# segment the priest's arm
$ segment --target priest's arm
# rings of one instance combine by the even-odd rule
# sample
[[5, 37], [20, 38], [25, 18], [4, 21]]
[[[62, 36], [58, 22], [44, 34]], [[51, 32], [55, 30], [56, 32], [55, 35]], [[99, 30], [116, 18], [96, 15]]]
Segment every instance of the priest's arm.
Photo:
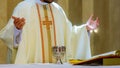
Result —
[[21, 37], [20, 37], [22, 32], [23, 31], [19, 30], [15, 27], [14, 26], [11, 22], [13, 20], [9, 21], [9, 22], [6, 27], [3, 28], [0, 32], [0, 38], [4, 41], [2, 42], [6, 42], [5, 43], [11, 50], [12, 46], [13, 44], [15, 48], [16, 46], [17, 48], [17, 44], [18, 46], [20, 39], [21, 41]]
[[[14, 21], [13, 17], [11, 17], [7, 25], [1, 30], [0, 31], [0, 39], [2, 39], [8, 47], [8, 48], [13, 49], [11, 48], [16, 48], [18, 45], [21, 39], [21, 36], [22, 30], [18, 29], [18, 27], [15, 27], [15, 22], [14, 24], [15, 19]], [[20, 14], [21, 16], [20, 7], [16, 7], [12, 15], [14, 16], [21, 17]]]
[[72, 26], [71, 22], [68, 20], [63, 10], [62, 9], [61, 7], [62, 12], [60, 13], [64, 13], [63, 14], [65, 18], [66, 19], [64, 29], [65, 27], [65, 32], [64, 32], [66, 36], [65, 37], [65, 44], [67, 48], [66, 53], [68, 54], [66, 54], [69, 60], [70, 58], [73, 59], [84, 59], [82, 60], [87, 59], [91, 58], [91, 52], [90, 45], [90, 41], [88, 32], [91, 30], [93, 30], [97, 28], [99, 24], [98, 18], [95, 20], [91, 19], [93, 18], [93, 15], [91, 15], [86, 24], [84, 24], [80, 26]]

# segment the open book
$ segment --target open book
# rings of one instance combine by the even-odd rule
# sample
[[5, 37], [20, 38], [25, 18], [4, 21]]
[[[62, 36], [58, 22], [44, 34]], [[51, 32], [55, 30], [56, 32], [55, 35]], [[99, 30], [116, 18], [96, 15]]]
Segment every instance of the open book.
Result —
[[117, 51], [113, 51], [102, 54], [94, 56], [91, 58], [87, 60], [70, 60], [70, 63], [71, 61], [73, 65], [120, 65], [120, 50], [115, 50]]

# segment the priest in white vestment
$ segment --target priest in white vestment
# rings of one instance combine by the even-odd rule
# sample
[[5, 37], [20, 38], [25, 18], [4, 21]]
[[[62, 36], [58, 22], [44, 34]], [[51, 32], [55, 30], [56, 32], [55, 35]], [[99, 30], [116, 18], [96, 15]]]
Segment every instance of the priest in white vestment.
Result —
[[91, 56], [90, 41], [88, 33], [89, 29], [90, 30], [96, 29], [99, 24], [98, 17], [96, 20], [92, 20], [92, 15], [89, 19], [86, 24], [79, 26], [72, 26], [71, 22], [68, 20], [64, 12], [60, 6], [51, 0], [26, 0], [21, 2], [16, 6], [16, 7], [14, 11], [12, 16], [13, 16], [9, 21], [6, 27], [3, 28], [0, 32], [0, 37], [8, 46], [8, 62], [11, 63], [19, 64], [36, 63], [50, 63], [56, 61], [53, 58], [51, 47], [54, 46], [66, 46], [66, 55], [64, 61], [66, 62], [70, 59], [89, 59]]

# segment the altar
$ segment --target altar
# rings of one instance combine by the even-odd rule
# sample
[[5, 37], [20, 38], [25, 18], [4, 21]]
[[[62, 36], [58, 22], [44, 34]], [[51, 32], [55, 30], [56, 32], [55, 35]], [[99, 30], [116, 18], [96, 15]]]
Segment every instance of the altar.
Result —
[[60, 64], [54, 64], [44, 63], [46, 64], [39, 63], [36, 63], [32, 64], [0, 64], [0, 68], [120, 68], [120, 66], [88, 66], [76, 65], [72, 65], [68, 63]]

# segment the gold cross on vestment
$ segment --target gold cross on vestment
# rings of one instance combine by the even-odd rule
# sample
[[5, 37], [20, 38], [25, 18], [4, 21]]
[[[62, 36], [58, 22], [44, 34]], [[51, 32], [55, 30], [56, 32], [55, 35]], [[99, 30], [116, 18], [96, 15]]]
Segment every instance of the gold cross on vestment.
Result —
[[43, 25], [46, 25], [47, 30], [50, 30], [50, 25], [52, 25], [52, 21], [50, 21], [48, 20], [48, 16], [45, 16], [45, 21], [43, 21]]
[[[38, 15], [40, 24], [40, 29], [41, 37], [42, 51], [42, 56], [41, 54], [42, 58], [42, 61], [43, 63], [48, 62], [48, 60], [46, 60], [47, 56], [49, 60], [49, 64], [50, 63], [53, 61], [52, 58], [52, 44], [53, 46], [52, 41], [52, 40], [51, 36], [52, 38], [51, 34], [52, 36], [53, 34], [50, 33], [52, 33], [50, 29], [50, 28], [51, 25], [53, 28], [51, 28], [52, 29], [54, 30], [54, 41], [55, 44], [53, 45], [56, 45], [56, 31], [55, 33], [56, 29], [55, 31], [55, 26], [53, 14], [52, 9], [49, 3], [49, 8], [47, 5], [43, 5], [44, 14], [45, 20], [42, 21], [40, 14], [40, 8], [38, 4], [36, 4], [37, 8]], [[42, 28], [43, 25], [46, 26], [47, 36], [48, 40], [44, 40], [44, 36], [43, 27]], [[50, 22], [48, 18], [49, 18], [48, 15], [48, 11], [47, 13], [48, 10], [51, 14], [51, 16], [52, 20]], [[46, 51], [45, 44], [47, 46], [48, 44], [48, 52], [47, 50], [48, 54], [46, 57]], [[43, 41], [48, 41], [48, 43], [46, 44], [44, 43], [47, 43]], [[45, 36], [46, 36], [46, 35], [45, 34]]]

